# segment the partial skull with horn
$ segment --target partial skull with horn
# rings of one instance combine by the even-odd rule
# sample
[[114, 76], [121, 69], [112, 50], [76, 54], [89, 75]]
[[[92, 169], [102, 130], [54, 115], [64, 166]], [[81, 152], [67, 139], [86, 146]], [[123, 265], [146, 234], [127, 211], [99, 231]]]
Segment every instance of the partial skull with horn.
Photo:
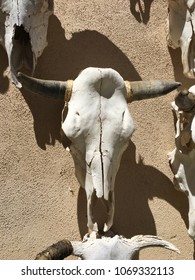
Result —
[[180, 83], [161, 80], [129, 82], [123, 80], [119, 73], [112, 69], [102, 68], [94, 68], [90, 67], [82, 71], [76, 79], [71, 82], [45, 81], [29, 77], [21, 73], [18, 74], [18, 78], [22, 85], [29, 90], [40, 94], [46, 96], [68, 100], [68, 107], [66, 117], [62, 119], [62, 130], [70, 141], [70, 149], [75, 165], [76, 176], [81, 186], [85, 189], [87, 198], [87, 212], [88, 226], [89, 230], [98, 232], [99, 228], [93, 216], [93, 202], [101, 198], [107, 212], [107, 218], [103, 229], [104, 233], [112, 227], [115, 207], [114, 188], [116, 175], [119, 168], [121, 158], [123, 153], [128, 146], [129, 140], [133, 133], [135, 126], [128, 107], [128, 102], [161, 96], [177, 88]]
[[17, 73], [20, 69], [24, 68], [29, 70], [31, 74], [33, 73], [38, 59], [47, 45], [47, 33], [49, 18], [53, 11], [53, 0], [38, 0], [34, 1], [30, 0], [15, 1], [11, 0], [0, 0], [0, 44], [3, 46], [7, 53], [11, 81], [18, 87], [22, 87], [17, 78]]
[[171, 168], [174, 175], [174, 181], [176, 189], [183, 192], [187, 195], [189, 203], [188, 217], [189, 221], [189, 225], [188, 232], [190, 237], [195, 240], [195, 181], [195, 86], [191, 86], [188, 90], [184, 90], [180, 92], [172, 103], [172, 106], [176, 117], [175, 132], [175, 146], [174, 150], [168, 154], [168, 156]]
[[194, 34], [195, 28], [195, 0], [168, 0], [168, 8], [167, 31], [167, 42], [168, 46], [174, 49], [181, 48], [181, 59], [183, 67], [183, 74], [187, 77], [193, 79], [195, 78], [195, 51], [194, 53], [195, 45], [195, 38]]
[[65, 239], [58, 242], [50, 246], [45, 250], [36, 255], [36, 260], [61, 260], [66, 258], [71, 255], [76, 256], [84, 260], [132, 260], [136, 252], [137, 252], [143, 248], [154, 246], [160, 246], [178, 253], [181, 253], [173, 244], [160, 238], [156, 236], [148, 235], [138, 235], [128, 239], [122, 236], [116, 235], [113, 237], [92, 238], [89, 236], [85, 237], [83, 241], [70, 241]]

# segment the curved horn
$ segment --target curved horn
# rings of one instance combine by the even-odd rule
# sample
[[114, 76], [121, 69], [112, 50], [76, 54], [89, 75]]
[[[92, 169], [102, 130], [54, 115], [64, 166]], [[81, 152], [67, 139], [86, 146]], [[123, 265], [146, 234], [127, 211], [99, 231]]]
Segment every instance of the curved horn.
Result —
[[130, 246], [130, 254], [129, 256], [131, 260], [132, 258], [136, 252], [142, 248], [152, 246], [158, 246], [163, 247], [170, 250], [180, 253], [179, 249], [176, 246], [171, 243], [160, 238], [156, 236], [148, 235], [137, 235], [129, 239], [125, 239], [125, 240]]
[[179, 87], [182, 84], [178, 82], [173, 82], [165, 80], [152, 80], [150, 81], [135, 81], [131, 82], [129, 81], [125, 81], [125, 83], [127, 91], [127, 102], [131, 102], [137, 100], [147, 99], [156, 97], [164, 95], [174, 90]]
[[24, 74], [19, 72], [18, 75], [18, 79], [19, 81], [25, 89], [29, 90], [32, 92], [37, 93], [44, 96], [59, 99], [65, 99], [65, 95], [66, 97], [67, 102], [70, 98], [70, 94], [71, 95], [73, 81], [72, 80], [65, 82], [49, 80], [43, 80], [30, 77]]
[[65, 239], [64, 239], [50, 246], [45, 250], [38, 254], [37, 255], [35, 259], [36, 260], [62, 260], [72, 254], [73, 250], [73, 247], [70, 241]]

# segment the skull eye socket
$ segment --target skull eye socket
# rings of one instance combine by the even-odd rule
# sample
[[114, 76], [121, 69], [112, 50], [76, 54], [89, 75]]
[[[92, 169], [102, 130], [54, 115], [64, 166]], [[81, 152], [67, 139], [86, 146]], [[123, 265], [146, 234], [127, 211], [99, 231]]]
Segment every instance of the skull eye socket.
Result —
[[15, 29], [14, 40], [19, 41], [21, 45], [22, 44], [23, 46], [23, 44], [26, 45], [29, 43], [30, 39], [29, 33], [25, 31], [23, 25], [19, 26], [16, 26]]
[[31, 72], [34, 70], [34, 61], [32, 49], [30, 36], [28, 32], [26, 32], [23, 25], [19, 26], [15, 25], [14, 30], [13, 43], [13, 47], [11, 57], [11, 64], [15, 70], [16, 72], [23, 68], [23, 67]]

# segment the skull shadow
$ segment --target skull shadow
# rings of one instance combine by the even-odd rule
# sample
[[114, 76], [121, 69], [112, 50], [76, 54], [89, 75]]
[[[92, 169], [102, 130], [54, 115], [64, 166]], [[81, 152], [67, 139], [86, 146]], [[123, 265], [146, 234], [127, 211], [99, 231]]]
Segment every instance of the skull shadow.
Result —
[[183, 73], [183, 66], [181, 60], [181, 48], [173, 49], [169, 47], [168, 48], [168, 49], [171, 59], [173, 67], [175, 80], [181, 82], [182, 85], [181, 86], [179, 89], [179, 90], [183, 90], [183, 89], [191, 87], [193, 84], [194, 86], [195, 81], [194, 79], [190, 79], [186, 77]]
[[9, 80], [5, 72], [6, 72], [6, 70], [8, 66], [8, 61], [5, 50], [4, 50], [2, 46], [0, 46], [0, 55], [1, 59], [0, 68], [0, 94], [5, 94], [8, 89], [9, 85]]
[[154, 0], [130, 0], [130, 10], [132, 14], [139, 23], [142, 23], [147, 24], [150, 18], [150, 11], [151, 5], [153, 1]]
[[[89, 66], [96, 67], [109, 67], [114, 69], [122, 75], [124, 79], [141, 80], [141, 78], [135, 68], [122, 51], [105, 36], [95, 31], [85, 31], [73, 34], [72, 38], [68, 41], [65, 37], [65, 32], [56, 16], [52, 15], [50, 18], [48, 30], [48, 45], [39, 59], [34, 76], [39, 78], [56, 80], [60, 80], [64, 81], [68, 79], [75, 79], [80, 72], [80, 71]], [[64, 104], [62, 101], [57, 101], [41, 97], [26, 91], [22, 89], [21, 91], [32, 113], [34, 120], [34, 128], [36, 140], [40, 148], [45, 150], [47, 145], [54, 145], [56, 141], [61, 142], [60, 132], [61, 122], [61, 114]]]
[[[131, 238], [133, 236], [141, 234], [148, 235], [156, 235], [157, 233], [155, 221], [148, 202], [155, 197], [157, 197], [167, 202], [175, 208], [180, 214], [187, 228], [188, 226], [188, 200], [183, 194], [175, 190], [173, 185], [169, 178], [154, 167], [145, 165], [142, 160], [137, 163], [135, 158], [136, 148], [133, 142], [131, 140], [128, 147], [123, 155], [118, 173], [116, 177], [115, 188], [115, 201], [116, 199], [114, 222], [111, 230], [116, 234], [123, 235], [127, 238]], [[85, 191], [80, 187], [78, 199], [77, 213], [80, 233], [82, 238], [87, 231], [86, 204], [86, 198]], [[105, 214], [102, 207], [99, 206], [98, 210], [99, 222], [101, 224], [105, 218]]]

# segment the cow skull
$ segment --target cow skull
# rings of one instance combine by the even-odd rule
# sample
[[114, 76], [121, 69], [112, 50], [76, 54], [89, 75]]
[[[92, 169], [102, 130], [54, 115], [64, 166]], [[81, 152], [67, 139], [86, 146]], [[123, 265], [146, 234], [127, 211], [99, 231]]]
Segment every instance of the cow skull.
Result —
[[185, 90], [179, 93], [174, 102], [172, 103], [173, 109], [177, 117], [176, 128], [176, 133], [175, 137], [176, 141], [176, 148], [171, 152], [168, 155], [169, 160], [172, 171], [174, 175], [175, 188], [183, 192], [187, 195], [189, 202], [189, 210], [188, 214], [189, 222], [189, 227], [188, 232], [191, 238], [195, 240], [195, 86], [192, 86], [189, 90]]
[[174, 49], [180, 47], [181, 49], [181, 56], [183, 67], [183, 72], [186, 77], [195, 79], [195, 33], [194, 35], [195, 29], [195, 0], [169, 0], [169, 11], [167, 25], [167, 41], [168, 45]]
[[85, 237], [83, 241], [76, 241], [62, 240], [52, 245], [45, 250], [38, 254], [35, 259], [38, 260], [52, 260], [63, 259], [71, 255], [76, 256], [84, 260], [132, 260], [136, 252], [143, 248], [153, 246], [159, 246], [180, 253], [180, 251], [171, 243], [167, 241], [161, 239], [156, 236], [146, 235], [139, 235], [135, 236], [130, 239], [125, 238], [122, 236], [116, 235], [113, 237], [108, 237], [94, 238], [89, 236]]
[[67, 82], [45, 81], [32, 78], [20, 73], [18, 78], [24, 87], [40, 94], [64, 98], [68, 101], [67, 115], [62, 121], [62, 130], [71, 142], [70, 149], [75, 165], [75, 170], [76, 176], [81, 186], [85, 189], [87, 198], [87, 209], [88, 229], [94, 231], [98, 232], [98, 226], [93, 217], [93, 200], [101, 199], [106, 207], [108, 218], [104, 225], [104, 231], [108, 231], [113, 223], [114, 210], [115, 206], [114, 191], [115, 178], [120, 164], [121, 157], [127, 146], [134, 130], [134, 123], [128, 108], [128, 102], [148, 98], [159, 96], [167, 93], [178, 87], [180, 83], [165, 81], [153, 81], [125, 82], [118, 72], [112, 69], [92, 68], [91, 67], [82, 71], [78, 77], [72, 82]]
[[0, 43], [5, 49], [7, 53], [8, 57], [8, 62], [10, 70], [11, 77], [11, 81], [15, 83], [17, 87], [21, 87], [21, 85], [18, 81], [16, 76], [18, 71], [23, 67], [27, 69], [32, 73], [34, 71], [38, 57], [41, 55], [44, 49], [47, 45], [47, 36], [48, 20], [53, 11], [53, 0], [19, 0], [15, 1], [11, 0], [0, 0]]

